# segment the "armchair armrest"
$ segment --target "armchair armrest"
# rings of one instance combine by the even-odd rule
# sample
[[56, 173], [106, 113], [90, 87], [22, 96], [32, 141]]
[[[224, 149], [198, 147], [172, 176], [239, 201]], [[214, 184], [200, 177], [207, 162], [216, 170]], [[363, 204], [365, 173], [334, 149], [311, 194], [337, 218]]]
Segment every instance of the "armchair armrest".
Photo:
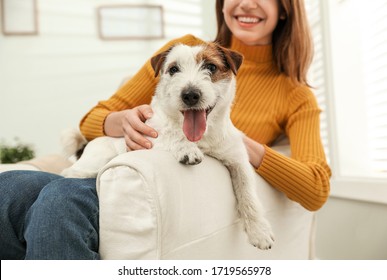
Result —
[[236, 211], [236, 203], [228, 171], [221, 163], [207, 156], [201, 164], [193, 166], [182, 165], [168, 152], [152, 150], [132, 152], [120, 155], [114, 159], [101, 170], [97, 179], [97, 190], [100, 201], [100, 254], [103, 259], [307, 259], [313, 257], [314, 225], [314, 214], [306, 210], [269, 185], [258, 174], [256, 177], [257, 191], [266, 212], [266, 216], [272, 225], [275, 236], [275, 243], [273, 249], [266, 251], [260, 251], [248, 243], [247, 236], [243, 230]]

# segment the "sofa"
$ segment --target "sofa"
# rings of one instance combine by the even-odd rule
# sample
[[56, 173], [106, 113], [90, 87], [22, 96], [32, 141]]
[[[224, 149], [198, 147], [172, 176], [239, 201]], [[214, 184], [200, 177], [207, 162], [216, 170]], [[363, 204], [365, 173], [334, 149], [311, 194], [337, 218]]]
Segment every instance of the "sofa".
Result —
[[[152, 150], [142, 150], [119, 155], [106, 165], [99, 173], [97, 180], [97, 190], [100, 201], [100, 253], [102, 259], [274, 259], [314, 259], [315, 215], [289, 199], [282, 193], [273, 188], [258, 175], [256, 177], [256, 190], [266, 212], [266, 216], [272, 225], [276, 243], [271, 250], [262, 251], [249, 244], [236, 211], [236, 203], [228, 171], [220, 162], [210, 157], [206, 157], [201, 164], [193, 166], [181, 165], [169, 152]], [[32, 166], [28, 163], [0, 166], [0, 170], [23, 169], [27, 166], [31, 169], [47, 171], [36, 165]], [[290, 152], [288, 145], [280, 145], [276, 148], [284, 153]]]

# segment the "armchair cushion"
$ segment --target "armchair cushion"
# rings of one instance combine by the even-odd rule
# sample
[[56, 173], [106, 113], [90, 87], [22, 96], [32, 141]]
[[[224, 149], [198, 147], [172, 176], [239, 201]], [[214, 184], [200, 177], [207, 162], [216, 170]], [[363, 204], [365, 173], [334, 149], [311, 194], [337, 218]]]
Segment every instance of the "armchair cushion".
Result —
[[275, 243], [273, 249], [266, 251], [260, 251], [248, 243], [247, 236], [243, 230], [236, 211], [236, 203], [228, 171], [219, 161], [207, 156], [201, 164], [193, 166], [182, 165], [168, 152], [152, 150], [141, 150], [120, 155], [114, 159], [101, 170], [97, 179], [97, 190], [100, 201], [100, 254], [103, 259], [307, 259], [313, 257], [314, 227], [314, 214], [306, 210], [269, 185], [257, 174], [256, 179], [256, 189], [266, 211], [266, 216], [272, 225], [275, 236]]

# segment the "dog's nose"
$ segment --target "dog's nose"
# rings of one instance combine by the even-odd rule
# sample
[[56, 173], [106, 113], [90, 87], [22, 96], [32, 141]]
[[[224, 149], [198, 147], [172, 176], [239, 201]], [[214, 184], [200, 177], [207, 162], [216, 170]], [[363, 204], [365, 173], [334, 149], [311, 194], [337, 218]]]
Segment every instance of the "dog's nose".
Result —
[[187, 91], [182, 93], [182, 99], [185, 104], [189, 106], [191, 106], [195, 105], [199, 102], [200, 96], [200, 95], [197, 91], [191, 90], [192, 91]]

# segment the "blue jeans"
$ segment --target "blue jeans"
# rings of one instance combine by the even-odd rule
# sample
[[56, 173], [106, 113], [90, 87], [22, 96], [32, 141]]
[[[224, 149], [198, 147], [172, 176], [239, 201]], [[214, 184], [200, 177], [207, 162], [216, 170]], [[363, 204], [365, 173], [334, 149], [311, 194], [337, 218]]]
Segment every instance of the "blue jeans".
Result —
[[35, 171], [8, 171], [0, 174], [0, 259], [52, 259], [56, 260], [67, 259], [99, 259], [98, 248], [99, 214], [98, 199], [96, 191], [96, 179], [76, 179], [64, 178], [58, 175]]

